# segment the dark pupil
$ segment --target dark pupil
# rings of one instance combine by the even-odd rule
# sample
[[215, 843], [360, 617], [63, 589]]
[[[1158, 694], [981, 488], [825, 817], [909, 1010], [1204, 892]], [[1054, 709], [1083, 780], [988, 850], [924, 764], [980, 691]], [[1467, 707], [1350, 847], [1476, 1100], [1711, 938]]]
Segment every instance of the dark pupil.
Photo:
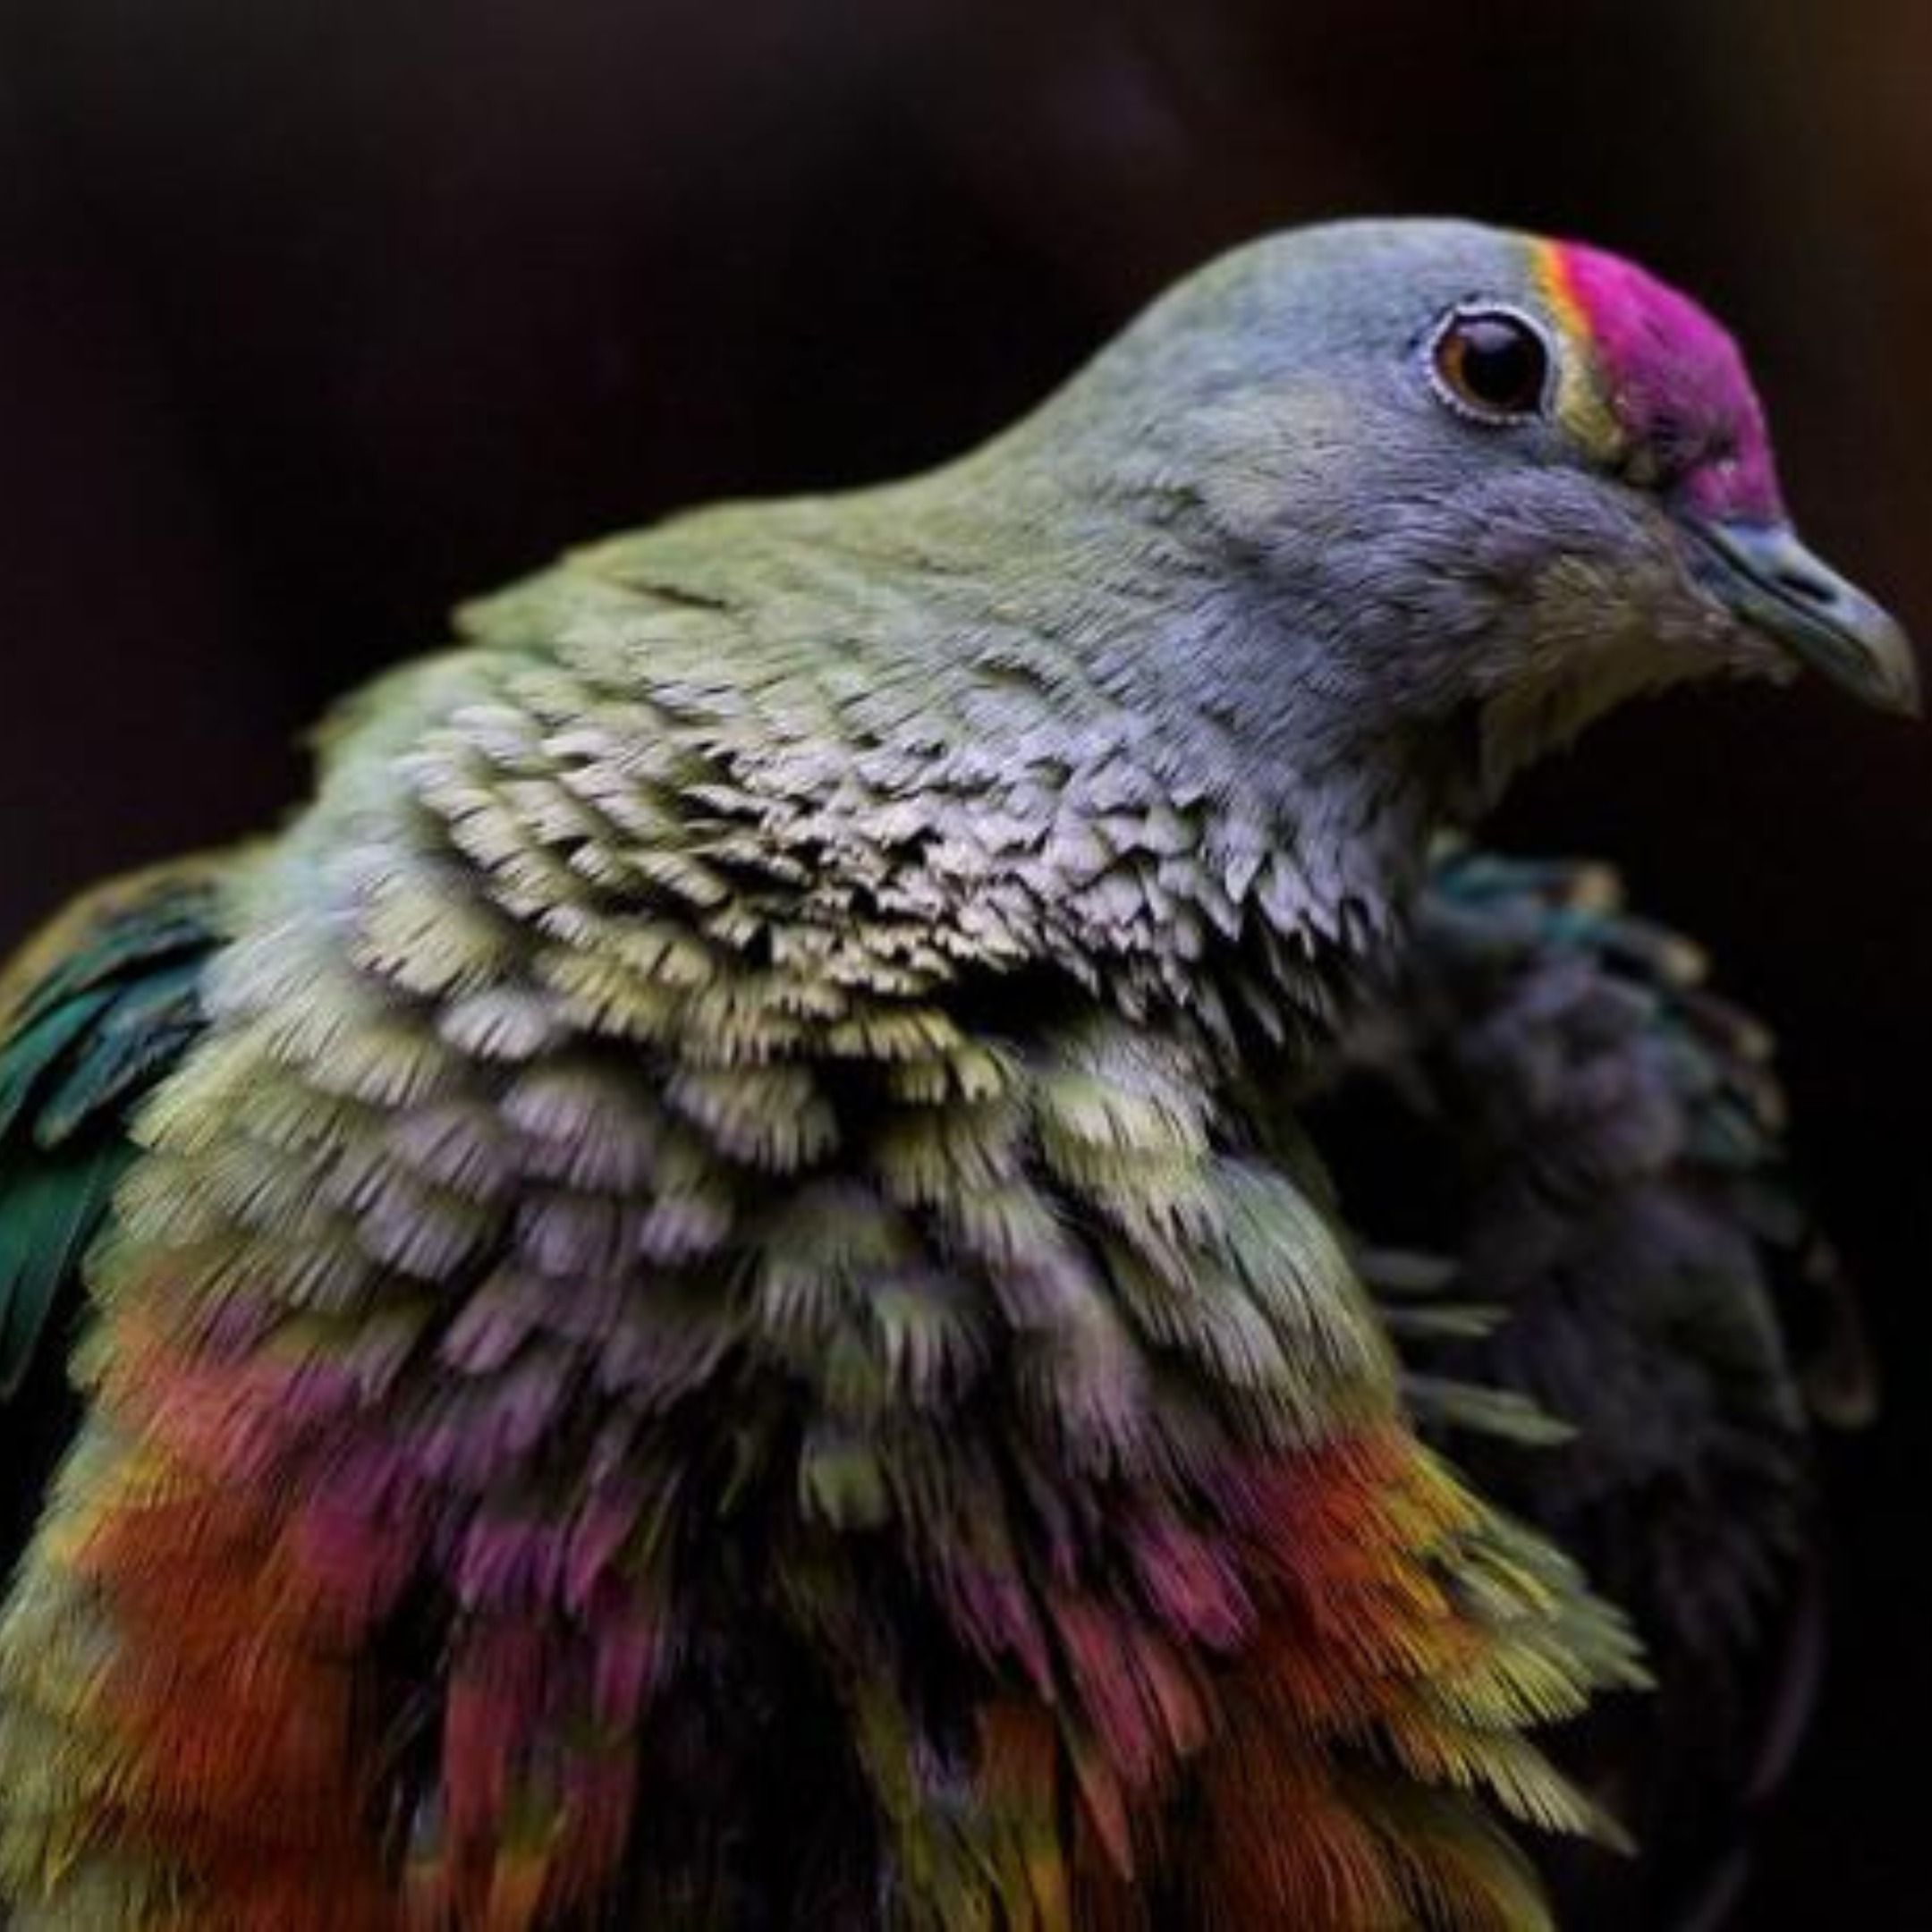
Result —
[[1540, 402], [1546, 372], [1544, 350], [1538, 338], [1521, 324], [1500, 317], [1473, 317], [1456, 324], [1453, 333], [1451, 372], [1470, 398], [1491, 409], [1513, 411], [1532, 411]]

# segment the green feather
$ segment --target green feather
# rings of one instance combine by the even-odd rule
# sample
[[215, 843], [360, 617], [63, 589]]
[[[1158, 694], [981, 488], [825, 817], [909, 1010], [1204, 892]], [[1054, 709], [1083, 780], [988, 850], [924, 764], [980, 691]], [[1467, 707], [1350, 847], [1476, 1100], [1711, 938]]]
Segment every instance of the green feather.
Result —
[[131, 1156], [126, 1145], [118, 1142], [104, 1149], [65, 1153], [0, 1178], [0, 1402], [13, 1398], [27, 1375], [64, 1285], [77, 1276], [84, 1252], [101, 1221], [111, 1190]]
[[24, 1114], [42, 1081], [63, 1055], [113, 1002], [113, 993], [97, 989], [43, 1011], [41, 1015], [0, 1046], [0, 1145]]
[[113, 1190], [133, 1154], [123, 1128], [127, 1109], [178, 1061], [201, 1030], [199, 984], [217, 937], [218, 894], [213, 871], [199, 866], [114, 887], [76, 907], [24, 956], [12, 985], [0, 991], [0, 1402], [17, 1394], [51, 1327], [63, 1295], [76, 1292], [85, 1255], [106, 1218]]
[[200, 1027], [198, 992], [204, 962], [197, 958], [162, 969], [113, 996], [97, 1026], [78, 1039], [73, 1064], [55, 1085], [38, 1111], [34, 1128], [35, 1141], [44, 1147], [57, 1145], [169, 1065]]
[[197, 876], [185, 880], [162, 877], [138, 900], [114, 909], [85, 928], [83, 945], [59, 957], [25, 995], [14, 1017], [14, 1024], [24, 1027], [80, 994], [104, 987], [133, 969], [148, 970], [167, 958], [185, 954], [199, 959], [205, 953], [216, 924], [218, 898], [207, 878]]

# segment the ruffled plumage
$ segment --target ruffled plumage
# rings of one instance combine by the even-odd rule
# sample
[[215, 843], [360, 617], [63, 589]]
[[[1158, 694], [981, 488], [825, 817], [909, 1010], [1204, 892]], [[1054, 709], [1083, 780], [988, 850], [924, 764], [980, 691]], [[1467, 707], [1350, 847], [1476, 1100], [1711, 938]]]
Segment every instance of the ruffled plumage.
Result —
[[[208, 1030], [138, 1121], [140, 1150], [97, 1271], [89, 1412], [0, 1634], [5, 1872], [23, 1925], [97, 1909], [105, 1924], [564, 1926], [633, 1904], [692, 1923], [809, 1922], [828, 1898], [852, 1926], [1253, 1924], [1526, 1923], [1532, 1890], [1487, 1808], [1560, 1830], [1606, 1827], [1520, 1735], [1634, 1674], [1629, 1639], [1560, 1557], [1496, 1518], [1410, 1435], [1379, 1323], [1309, 1188], [1272, 1160], [1231, 1079], [1231, 1046], [1304, 1025], [1335, 964], [1269, 923], [1267, 867], [1231, 876], [1210, 824], [1103, 750], [1107, 864], [1062, 892], [1003, 874], [996, 855], [1049, 840], [1081, 773], [1026, 773], [982, 826], [906, 776], [857, 776], [775, 731], [764, 708], [803, 675], [784, 657], [740, 686], [719, 677], [720, 623], [632, 583], [623, 552], [578, 566], [479, 621], [567, 637], [566, 662], [459, 657], [395, 687], [376, 728], [344, 732], [318, 806], [231, 900], [233, 931], [199, 987]], [[1233, 932], [1237, 1000], [1191, 999], [1164, 938], [1192, 892]], [[625, 678], [648, 634], [652, 682]]]

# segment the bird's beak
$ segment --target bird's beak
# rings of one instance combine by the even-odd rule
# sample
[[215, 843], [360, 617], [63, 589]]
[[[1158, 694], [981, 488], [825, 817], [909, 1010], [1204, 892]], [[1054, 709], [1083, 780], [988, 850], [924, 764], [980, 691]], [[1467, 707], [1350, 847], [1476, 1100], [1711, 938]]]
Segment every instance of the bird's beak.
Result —
[[1884, 608], [1809, 551], [1787, 523], [1698, 519], [1688, 525], [1696, 542], [1693, 571], [1703, 588], [1741, 620], [1846, 691], [1882, 710], [1911, 716], [1922, 715], [1919, 683], [1911, 643], [1900, 624]]

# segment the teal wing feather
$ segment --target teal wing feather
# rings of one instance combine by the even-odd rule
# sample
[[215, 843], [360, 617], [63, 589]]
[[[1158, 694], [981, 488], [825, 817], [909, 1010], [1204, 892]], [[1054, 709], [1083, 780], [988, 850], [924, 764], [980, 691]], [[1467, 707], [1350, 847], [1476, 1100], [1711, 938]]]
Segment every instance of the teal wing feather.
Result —
[[78, 1292], [80, 1265], [132, 1150], [126, 1126], [134, 1105], [182, 1055], [201, 1030], [199, 987], [206, 962], [221, 941], [223, 887], [233, 861], [217, 860], [176, 865], [106, 886], [74, 906], [26, 948], [0, 981], [0, 1403], [20, 1397]]

